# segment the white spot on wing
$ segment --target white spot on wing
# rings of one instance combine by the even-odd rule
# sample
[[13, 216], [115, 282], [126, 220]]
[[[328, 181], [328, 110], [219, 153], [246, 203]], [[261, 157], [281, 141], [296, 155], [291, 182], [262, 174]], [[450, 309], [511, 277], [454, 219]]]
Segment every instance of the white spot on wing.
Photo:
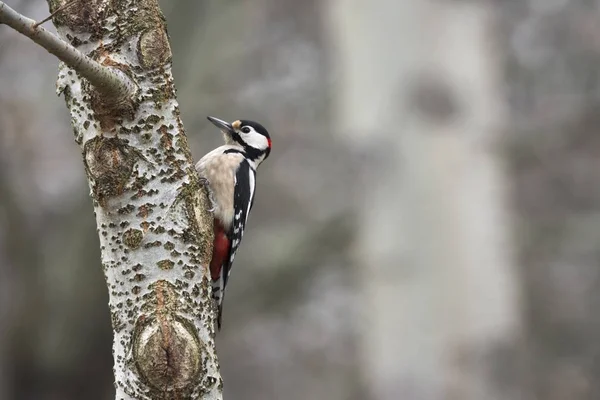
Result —
[[241, 216], [241, 210], [238, 217], [238, 215], [236, 215], [236, 222], [234, 226], [233, 232], [236, 234], [241, 231], [241, 221], [239, 221], [239, 216]]

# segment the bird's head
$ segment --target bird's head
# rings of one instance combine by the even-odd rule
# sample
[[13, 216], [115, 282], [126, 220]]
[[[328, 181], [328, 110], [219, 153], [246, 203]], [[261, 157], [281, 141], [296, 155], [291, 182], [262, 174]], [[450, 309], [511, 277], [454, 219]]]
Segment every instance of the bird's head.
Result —
[[220, 128], [224, 136], [225, 143], [229, 145], [234, 145], [242, 147], [247, 156], [258, 164], [265, 160], [269, 156], [272, 146], [271, 139], [267, 130], [259, 123], [248, 120], [237, 120], [231, 123], [209, 116], [208, 120], [216, 126]]

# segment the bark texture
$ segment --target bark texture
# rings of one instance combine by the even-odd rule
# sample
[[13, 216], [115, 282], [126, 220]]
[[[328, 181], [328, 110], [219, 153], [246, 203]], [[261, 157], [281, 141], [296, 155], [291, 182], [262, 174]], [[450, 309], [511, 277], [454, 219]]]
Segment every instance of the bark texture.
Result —
[[[53, 19], [60, 37], [97, 62], [128, 76], [136, 85], [133, 95], [126, 98], [109, 96], [80, 76], [77, 71], [61, 62], [57, 87], [58, 93], [64, 95], [71, 117], [76, 142], [81, 146], [95, 212], [101, 248], [102, 262], [110, 297], [109, 302], [114, 334], [114, 370], [117, 399], [221, 399], [222, 386], [214, 344], [214, 328], [207, 268], [212, 250], [212, 219], [206, 194], [198, 180], [180, 117], [171, 70], [171, 53], [164, 19], [156, 0], [76, 0], [81, 4], [62, 9]], [[67, 0], [48, 0], [51, 12], [63, 6]]]

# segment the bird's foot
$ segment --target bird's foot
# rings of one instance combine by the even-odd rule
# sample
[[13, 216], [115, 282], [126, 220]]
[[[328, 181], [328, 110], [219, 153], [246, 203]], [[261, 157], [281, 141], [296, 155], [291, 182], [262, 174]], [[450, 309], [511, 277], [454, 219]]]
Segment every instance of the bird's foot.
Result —
[[201, 176], [199, 179], [199, 183], [203, 186], [210, 187], [210, 181], [206, 178]]
[[200, 177], [199, 181], [201, 185], [205, 186], [207, 189], [208, 194], [208, 198], [211, 204], [211, 208], [207, 210], [209, 211], [207, 212], [214, 212], [216, 208], [216, 201], [215, 201], [213, 193], [210, 187], [210, 182], [207, 178], [203, 177]]

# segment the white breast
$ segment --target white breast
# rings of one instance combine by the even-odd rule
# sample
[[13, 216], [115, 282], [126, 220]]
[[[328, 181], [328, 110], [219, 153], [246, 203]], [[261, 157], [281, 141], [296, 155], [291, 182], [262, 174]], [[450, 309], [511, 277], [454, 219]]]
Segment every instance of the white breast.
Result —
[[235, 175], [238, 167], [244, 158], [242, 154], [238, 153], [233, 153], [223, 154], [227, 150], [237, 148], [236, 146], [226, 145], [218, 148], [208, 153], [196, 164], [196, 168], [199, 174], [210, 182], [210, 187], [215, 205], [214, 214], [216, 218], [220, 220], [226, 230], [230, 228], [234, 217], [234, 203]]

